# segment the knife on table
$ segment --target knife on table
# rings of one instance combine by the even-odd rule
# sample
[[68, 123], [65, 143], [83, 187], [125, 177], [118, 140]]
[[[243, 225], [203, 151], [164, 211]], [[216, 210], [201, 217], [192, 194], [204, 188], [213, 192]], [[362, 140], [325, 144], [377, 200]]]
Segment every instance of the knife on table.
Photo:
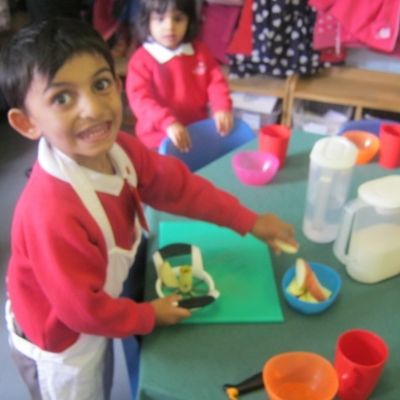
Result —
[[241, 382], [237, 384], [227, 384], [223, 385], [223, 389], [225, 392], [229, 400], [237, 400], [240, 395], [246, 394], [260, 389], [264, 387], [263, 376], [262, 372], [259, 372], [253, 375]]

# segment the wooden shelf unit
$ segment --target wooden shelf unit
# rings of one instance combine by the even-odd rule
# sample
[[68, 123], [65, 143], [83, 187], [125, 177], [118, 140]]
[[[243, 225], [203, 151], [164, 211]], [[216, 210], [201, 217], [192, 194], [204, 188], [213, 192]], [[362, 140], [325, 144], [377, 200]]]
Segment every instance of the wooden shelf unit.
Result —
[[291, 126], [294, 100], [305, 100], [354, 107], [354, 119], [361, 119], [365, 109], [370, 109], [400, 113], [400, 74], [375, 71], [346, 67], [333, 67], [322, 71], [318, 74], [310, 77], [302, 77], [295, 75], [282, 79], [260, 76], [242, 79], [230, 80], [230, 85], [232, 90], [255, 94], [274, 96], [282, 99], [282, 123]]
[[292, 115], [293, 101], [297, 99], [314, 101], [354, 107], [355, 110], [354, 119], [362, 119], [364, 109], [370, 109], [400, 113], [400, 74], [381, 72], [355, 68], [341, 67], [333, 67], [315, 76], [306, 78], [294, 77], [293, 89], [290, 94], [291, 97], [288, 102], [288, 107], [287, 114]]
[[281, 109], [282, 107], [281, 122], [284, 123], [289, 119], [287, 112], [290, 108], [287, 103], [290, 99], [291, 84], [292, 80], [288, 78], [286, 79], [281, 79], [264, 76], [253, 76], [255, 77], [230, 79], [229, 83], [231, 91], [253, 94], [276, 97], [282, 101]]

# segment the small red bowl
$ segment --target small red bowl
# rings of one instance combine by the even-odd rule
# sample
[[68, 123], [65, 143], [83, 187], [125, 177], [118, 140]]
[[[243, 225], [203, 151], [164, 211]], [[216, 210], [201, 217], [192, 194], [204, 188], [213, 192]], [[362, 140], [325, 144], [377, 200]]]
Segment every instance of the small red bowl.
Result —
[[236, 175], [241, 182], [247, 185], [263, 185], [271, 181], [276, 174], [279, 168], [279, 160], [274, 154], [255, 150], [256, 151], [243, 151], [235, 154], [232, 159], [232, 166]]
[[377, 153], [380, 147], [380, 141], [378, 136], [372, 133], [365, 131], [360, 131], [356, 130], [352, 131], [347, 131], [342, 135], [358, 147], [358, 154], [356, 164], [363, 164], [367, 163], [372, 160]]

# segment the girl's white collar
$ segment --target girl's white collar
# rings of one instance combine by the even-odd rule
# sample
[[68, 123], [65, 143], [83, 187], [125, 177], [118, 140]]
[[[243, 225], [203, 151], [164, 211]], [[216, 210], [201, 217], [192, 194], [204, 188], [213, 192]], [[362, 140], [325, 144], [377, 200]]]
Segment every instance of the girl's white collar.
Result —
[[193, 47], [191, 43], [183, 43], [177, 48], [173, 50], [167, 48], [154, 41], [148, 41], [143, 44], [143, 47], [161, 64], [166, 63], [176, 56], [183, 55], [193, 55], [194, 51]]

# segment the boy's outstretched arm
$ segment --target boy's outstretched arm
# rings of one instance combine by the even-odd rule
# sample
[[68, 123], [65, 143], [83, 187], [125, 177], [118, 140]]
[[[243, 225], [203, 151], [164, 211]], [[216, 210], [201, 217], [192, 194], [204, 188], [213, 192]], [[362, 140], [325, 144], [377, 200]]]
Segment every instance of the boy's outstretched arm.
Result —
[[284, 242], [292, 245], [298, 248], [298, 244], [295, 237], [295, 233], [294, 229], [292, 225], [285, 222], [275, 215], [276, 214], [269, 213], [267, 214], [263, 214], [258, 216], [254, 225], [251, 231], [252, 234], [257, 238], [269, 245], [276, 254], [279, 254], [281, 250], [277, 245], [275, 241], [278, 239]]

